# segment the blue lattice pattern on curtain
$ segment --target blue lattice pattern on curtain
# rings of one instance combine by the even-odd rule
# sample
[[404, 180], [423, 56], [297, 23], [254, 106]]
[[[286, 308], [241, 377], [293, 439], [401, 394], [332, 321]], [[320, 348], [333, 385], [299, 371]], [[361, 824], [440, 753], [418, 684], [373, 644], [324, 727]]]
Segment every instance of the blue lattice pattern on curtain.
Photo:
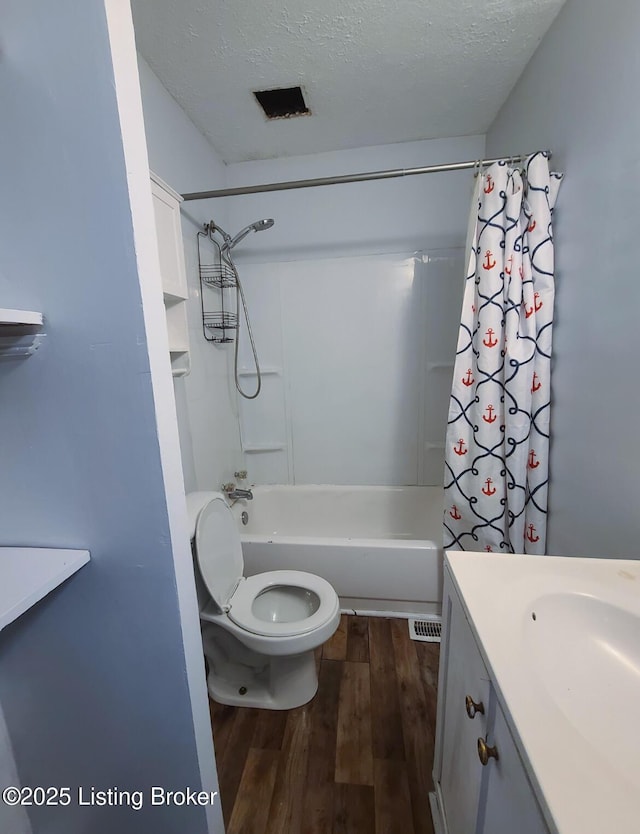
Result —
[[509, 552], [544, 553], [546, 537], [550, 395], [550, 370], [554, 297], [554, 257], [552, 215], [562, 176], [549, 172], [547, 153], [530, 156], [522, 172], [499, 161], [477, 178], [472, 211], [478, 211], [470, 247], [447, 428], [445, 474], [444, 548]]

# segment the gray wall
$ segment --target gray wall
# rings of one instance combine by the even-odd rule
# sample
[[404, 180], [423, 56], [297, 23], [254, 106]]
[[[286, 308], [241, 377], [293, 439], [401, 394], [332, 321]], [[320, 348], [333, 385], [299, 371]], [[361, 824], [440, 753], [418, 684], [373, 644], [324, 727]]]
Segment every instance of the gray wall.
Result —
[[[63, 0], [51, 7], [36, 0], [9, 0], [3, 3], [0, 158], [0, 294], [3, 306], [44, 310], [47, 338], [37, 355], [24, 361], [0, 363], [0, 544], [87, 548], [93, 561], [0, 634], [0, 699], [22, 784], [144, 788], [152, 784], [174, 788], [200, 785], [162, 472], [123, 153], [103, 0]], [[32, 809], [33, 831], [50, 834], [206, 831], [205, 810], [77, 808], [74, 803], [68, 808]]]
[[552, 148], [554, 167], [567, 173], [558, 198], [555, 228], [557, 251], [557, 287], [554, 349], [550, 508], [548, 552], [556, 554], [637, 558], [640, 464], [636, 427], [640, 396], [638, 383], [640, 286], [635, 245], [640, 225], [640, 110], [637, 93], [640, 82], [640, 4], [633, 0], [603, 3], [599, 0], [568, 0], [489, 131], [486, 150], [489, 156]]
[[[3, 714], [0, 707], [0, 789], [10, 786], [16, 787], [21, 785], [17, 772], [14, 754]], [[32, 834], [32, 830], [28, 816], [26, 807], [18, 805], [14, 806], [7, 805], [4, 801], [0, 801], [0, 831], [12, 834]]]

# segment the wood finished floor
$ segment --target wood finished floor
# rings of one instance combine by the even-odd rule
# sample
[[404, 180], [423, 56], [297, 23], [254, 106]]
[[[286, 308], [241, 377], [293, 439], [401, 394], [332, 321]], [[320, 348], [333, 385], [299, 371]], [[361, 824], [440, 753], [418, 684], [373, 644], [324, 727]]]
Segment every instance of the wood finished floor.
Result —
[[320, 687], [311, 704], [285, 712], [223, 706], [210, 702], [221, 799], [227, 834], [434, 834], [428, 799], [432, 778], [439, 644], [411, 642], [406, 620], [343, 616], [337, 633], [316, 653]]

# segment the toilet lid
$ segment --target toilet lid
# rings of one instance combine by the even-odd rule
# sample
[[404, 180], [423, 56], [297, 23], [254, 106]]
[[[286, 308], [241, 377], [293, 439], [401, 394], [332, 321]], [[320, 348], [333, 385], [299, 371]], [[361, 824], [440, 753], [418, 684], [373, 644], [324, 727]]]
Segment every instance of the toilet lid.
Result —
[[[294, 570], [277, 570], [254, 575], [243, 580], [232, 597], [230, 609], [228, 613], [229, 618], [244, 630], [258, 635], [276, 637], [286, 637], [307, 633], [321, 627], [339, 611], [339, 599], [333, 587], [324, 579], [316, 575]], [[253, 603], [262, 592], [277, 586], [288, 586], [314, 592], [319, 597], [319, 607], [314, 613], [302, 619], [283, 622], [274, 622], [261, 619], [254, 614]]]
[[244, 565], [239, 533], [231, 510], [223, 497], [218, 495], [205, 505], [198, 517], [196, 524], [195, 543], [197, 560], [202, 577], [213, 601], [224, 611], [243, 574]]

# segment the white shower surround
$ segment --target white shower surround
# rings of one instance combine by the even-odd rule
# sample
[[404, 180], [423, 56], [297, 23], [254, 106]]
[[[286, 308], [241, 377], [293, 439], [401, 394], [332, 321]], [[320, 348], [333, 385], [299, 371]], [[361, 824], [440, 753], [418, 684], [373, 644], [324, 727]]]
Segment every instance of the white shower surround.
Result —
[[[233, 508], [240, 528], [246, 575], [281, 569], [295, 569], [315, 573], [330, 582], [337, 591], [343, 609], [373, 615], [426, 616], [440, 614], [442, 575], [441, 525], [443, 497], [441, 487], [330, 486], [296, 486], [275, 485], [254, 487], [254, 501], [237, 501]], [[241, 522], [241, 515], [245, 510], [250, 518], [245, 526]]]
[[[256, 400], [239, 402], [242, 444], [251, 481], [260, 484], [442, 485], [445, 430], [465, 261], [462, 248], [417, 253], [372, 255], [242, 264], [241, 273], [263, 374], [262, 392]], [[240, 339], [240, 366], [250, 375], [254, 363], [244, 332]], [[255, 386], [255, 376], [242, 377], [247, 387]]]

